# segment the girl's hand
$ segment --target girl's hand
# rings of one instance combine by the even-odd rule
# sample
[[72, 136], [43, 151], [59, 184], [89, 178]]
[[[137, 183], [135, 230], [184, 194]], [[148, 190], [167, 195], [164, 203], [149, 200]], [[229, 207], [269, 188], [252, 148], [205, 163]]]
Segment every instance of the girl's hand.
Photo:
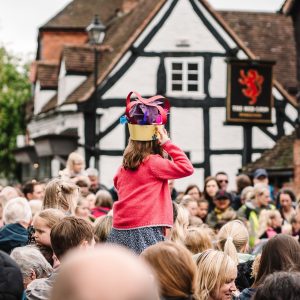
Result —
[[171, 139], [168, 137], [168, 134], [165, 128], [163, 127], [158, 127], [158, 141], [160, 145], [163, 145], [169, 140]]

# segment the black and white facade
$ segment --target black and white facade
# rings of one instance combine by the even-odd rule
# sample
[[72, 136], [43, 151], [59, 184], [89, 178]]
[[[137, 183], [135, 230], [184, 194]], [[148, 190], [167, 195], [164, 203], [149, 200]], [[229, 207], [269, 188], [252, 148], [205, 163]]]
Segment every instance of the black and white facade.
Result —
[[[128, 138], [128, 134], [124, 125], [119, 124], [119, 119], [125, 112], [125, 98], [130, 91], [137, 91], [146, 98], [160, 93], [170, 99], [171, 109], [168, 124], [171, 139], [187, 153], [195, 168], [195, 173], [190, 177], [177, 181], [176, 188], [183, 189], [188, 183], [197, 183], [202, 189], [205, 176], [213, 175], [218, 171], [226, 171], [229, 175], [231, 188], [234, 188], [234, 178], [242, 164], [245, 144], [250, 144], [245, 139], [250, 139], [251, 149], [248, 149], [254, 161], [264, 150], [272, 147], [278, 138], [293, 131], [293, 123], [297, 116], [297, 110], [281, 93], [274, 85], [273, 89], [274, 105], [272, 116], [274, 127], [253, 127], [246, 135], [242, 126], [225, 125], [226, 78], [227, 66], [225, 60], [235, 48], [239, 49], [236, 58], [243, 59], [249, 58], [246, 53], [201, 0], [168, 0], [125, 54], [98, 88], [97, 112], [100, 131], [98, 146], [101, 151], [99, 162], [101, 181], [108, 186], [113, 186], [113, 177], [122, 160], [122, 154]], [[62, 63], [60, 70], [57, 95], [60, 107], [49, 113], [37, 115], [28, 126], [31, 138], [44, 134], [54, 133], [58, 134], [75, 127], [83, 145], [85, 142], [84, 115], [82, 111], [82, 104], [72, 104], [64, 105], [64, 98], [86, 79], [83, 75], [68, 75]], [[40, 107], [53, 96], [53, 91], [41, 91], [36, 84], [35, 113], [39, 112]], [[58, 168], [54, 158], [52, 164], [54, 174]], [[81, 147], [77, 150], [85, 153]]]

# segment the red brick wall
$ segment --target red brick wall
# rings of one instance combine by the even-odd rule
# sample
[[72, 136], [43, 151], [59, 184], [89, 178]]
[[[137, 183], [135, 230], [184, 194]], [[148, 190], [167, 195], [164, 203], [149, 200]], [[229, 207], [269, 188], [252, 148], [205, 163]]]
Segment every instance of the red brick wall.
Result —
[[293, 152], [294, 162], [294, 190], [297, 196], [300, 196], [300, 139], [296, 139], [294, 142]]
[[87, 33], [83, 32], [52, 32], [41, 32], [40, 41], [40, 56], [41, 54], [40, 60], [55, 61], [59, 61], [61, 53], [64, 44], [82, 44], [86, 43], [88, 38]]

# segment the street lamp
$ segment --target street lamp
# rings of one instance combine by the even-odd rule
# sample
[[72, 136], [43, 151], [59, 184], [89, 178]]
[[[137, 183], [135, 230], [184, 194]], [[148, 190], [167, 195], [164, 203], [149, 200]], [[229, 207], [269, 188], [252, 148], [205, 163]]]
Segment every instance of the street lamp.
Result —
[[[86, 164], [88, 167], [90, 159], [92, 155], [91, 149], [93, 149], [95, 157], [95, 164], [98, 169], [99, 160], [98, 156], [95, 152], [96, 140], [96, 121], [97, 113], [96, 115], [97, 105], [97, 86], [99, 57], [97, 47], [102, 44], [103, 40], [104, 40], [106, 27], [101, 21], [98, 15], [95, 15], [92, 23], [85, 29], [88, 33], [89, 37], [89, 43], [94, 46], [94, 94], [92, 97], [90, 105], [88, 105], [88, 109], [85, 113], [85, 137], [86, 141], [85, 143], [90, 149], [86, 149]], [[99, 154], [100, 153], [100, 149], [98, 149]]]

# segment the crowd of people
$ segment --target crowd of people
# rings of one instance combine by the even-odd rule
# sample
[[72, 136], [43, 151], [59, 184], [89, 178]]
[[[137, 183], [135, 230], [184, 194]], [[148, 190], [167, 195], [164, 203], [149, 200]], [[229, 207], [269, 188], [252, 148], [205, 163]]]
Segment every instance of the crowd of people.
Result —
[[[228, 175], [223, 171], [205, 179], [203, 192], [195, 182], [182, 191], [176, 191], [176, 179], [191, 175], [194, 169], [184, 152], [171, 141], [164, 127], [155, 127], [155, 136], [151, 133], [147, 140], [136, 139], [132, 132], [123, 157], [123, 161], [114, 178], [114, 187], [110, 189], [101, 184], [97, 168], [85, 168], [83, 157], [78, 153], [70, 153], [65, 168], [57, 177], [46, 182], [28, 181], [22, 187], [4, 186], [0, 192], [0, 294], [3, 299], [56, 300], [229, 300], [300, 299], [300, 208], [298, 199], [290, 189], [275, 190], [269, 184], [266, 169], [258, 169], [250, 176], [241, 173], [236, 179], [236, 191], [228, 190]], [[147, 100], [140, 98], [143, 104], [156, 102], [157, 96]]]

